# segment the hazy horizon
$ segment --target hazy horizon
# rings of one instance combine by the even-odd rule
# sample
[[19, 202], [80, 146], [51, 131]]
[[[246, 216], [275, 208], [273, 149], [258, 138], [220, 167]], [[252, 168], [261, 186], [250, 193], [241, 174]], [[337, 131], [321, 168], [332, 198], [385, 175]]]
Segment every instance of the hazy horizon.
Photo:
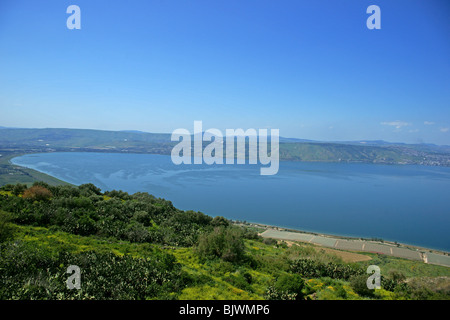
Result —
[[[347, 142], [382, 142], [390, 144], [416, 144], [433, 145], [446, 147], [450, 145], [442, 144], [438, 144], [422, 142], [416, 143], [411, 143], [399, 141], [390, 141], [379, 139], [370, 139], [348, 140], [321, 140], [307, 139], [300, 137], [296, 137], [284, 136], [280, 135], [280, 138], [285, 139], [302, 140], [314, 142], [344, 143]], [[109, 130], [105, 129], [80, 128], [75, 127], [73, 128], [48, 127], [32, 127], [28, 128], [22, 127], [14, 127], [0, 126], [0, 129], [58, 129], [81, 130], [108, 131], [113, 132], [129, 132], [133, 133], [156, 134], [164, 134], [171, 135], [173, 132], [152, 132], [130, 129]], [[238, 128], [232, 128], [235, 129], [240, 129]], [[203, 129], [203, 134], [205, 131]]]

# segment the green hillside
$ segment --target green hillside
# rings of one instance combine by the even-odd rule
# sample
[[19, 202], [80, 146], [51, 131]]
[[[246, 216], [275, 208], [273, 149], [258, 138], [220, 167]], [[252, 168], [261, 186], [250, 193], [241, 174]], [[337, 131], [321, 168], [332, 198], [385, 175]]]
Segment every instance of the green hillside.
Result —
[[351, 145], [331, 143], [283, 143], [280, 147], [280, 158], [285, 160], [302, 161], [306, 161], [359, 162], [382, 163], [409, 163], [414, 162], [420, 159], [417, 155], [408, 154], [402, 149], [391, 147], [365, 146], [361, 145]]
[[[330, 252], [309, 244], [289, 244], [259, 237], [256, 229], [235, 224], [221, 216], [213, 218], [200, 212], [178, 210], [169, 201], [144, 193], [128, 194], [121, 191], [102, 192], [91, 184], [79, 186], [52, 186], [37, 182], [32, 188], [20, 184], [3, 186], [0, 193], [0, 299], [184, 299], [204, 300], [221, 299], [289, 300], [330, 299], [374, 300], [395, 299], [450, 299], [450, 268], [370, 253], [370, 260], [362, 259], [345, 260], [339, 251]], [[366, 287], [366, 267], [374, 262], [382, 269], [382, 289], [370, 290]], [[68, 265], [77, 265], [82, 271], [81, 290], [71, 290], [66, 287]]]
[[0, 149], [18, 149], [48, 151], [56, 150], [61, 151], [86, 151], [93, 150], [100, 151], [127, 152], [153, 153], [170, 154], [170, 150], [172, 145], [169, 134], [161, 134], [119, 131], [111, 131], [80, 129], [66, 129], [50, 128], [48, 129], [0, 129]]

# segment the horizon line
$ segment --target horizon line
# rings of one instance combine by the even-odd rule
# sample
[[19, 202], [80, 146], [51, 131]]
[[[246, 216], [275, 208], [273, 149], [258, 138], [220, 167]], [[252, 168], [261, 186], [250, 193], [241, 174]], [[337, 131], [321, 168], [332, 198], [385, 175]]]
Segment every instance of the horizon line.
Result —
[[[286, 137], [280, 135], [279, 138], [285, 139], [302, 140], [304, 141], [297, 141], [297, 143], [305, 142], [318, 143], [337, 143], [335, 144], [343, 143], [341, 144], [356, 143], [362, 144], [369, 143], [386, 143], [394, 145], [432, 145], [440, 147], [450, 147], [450, 145], [446, 144], [439, 144], [427, 142], [415, 143], [402, 142], [396, 141], [397, 142], [378, 139], [370, 139], [348, 140], [319, 140], [309, 139], [294, 137]], [[170, 135], [173, 133], [159, 132], [151, 132], [139, 130], [127, 129], [120, 130], [104, 129], [80, 128], [51, 127], [14, 127], [0, 126], [0, 130], [5, 129], [15, 129], [38, 130], [54, 129], [73, 130], [86, 130], [93, 131], [116, 132], [120, 132], [141, 134], [151, 134]], [[205, 131], [202, 131], [203, 134]]]

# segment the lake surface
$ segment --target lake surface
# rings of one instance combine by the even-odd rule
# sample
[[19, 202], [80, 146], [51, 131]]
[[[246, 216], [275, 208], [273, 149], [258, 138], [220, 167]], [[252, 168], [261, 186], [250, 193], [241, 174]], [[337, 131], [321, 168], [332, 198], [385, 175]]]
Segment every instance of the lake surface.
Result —
[[441, 167], [332, 163], [280, 162], [279, 174], [272, 176], [260, 176], [260, 165], [173, 165], [170, 156], [138, 154], [73, 153], [47, 153], [26, 155], [13, 159], [12, 163], [40, 171], [73, 184], [93, 183], [103, 190], [121, 190], [131, 193], [142, 191], [171, 201], [179, 209], [200, 211], [212, 216], [220, 215], [230, 219], [242, 220], [328, 234], [370, 238], [374, 237], [409, 244], [450, 251], [450, 168]]

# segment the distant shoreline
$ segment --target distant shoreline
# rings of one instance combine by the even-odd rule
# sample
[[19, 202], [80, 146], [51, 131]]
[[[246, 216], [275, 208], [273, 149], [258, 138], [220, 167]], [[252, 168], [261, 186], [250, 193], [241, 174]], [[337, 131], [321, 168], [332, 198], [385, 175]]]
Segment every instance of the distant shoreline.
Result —
[[[0, 176], [0, 181], [1, 185], [12, 183], [13, 184], [20, 183], [30, 185], [37, 181], [42, 181], [47, 183], [51, 185], [74, 185], [70, 183], [46, 173], [41, 171], [15, 164], [11, 160], [18, 157], [33, 153], [21, 152], [23, 153], [13, 153], [5, 155], [0, 155], [0, 166], [7, 171], [11, 171], [8, 173], [10, 174], [4, 173]], [[6, 175], [7, 179], [3, 179]]]

